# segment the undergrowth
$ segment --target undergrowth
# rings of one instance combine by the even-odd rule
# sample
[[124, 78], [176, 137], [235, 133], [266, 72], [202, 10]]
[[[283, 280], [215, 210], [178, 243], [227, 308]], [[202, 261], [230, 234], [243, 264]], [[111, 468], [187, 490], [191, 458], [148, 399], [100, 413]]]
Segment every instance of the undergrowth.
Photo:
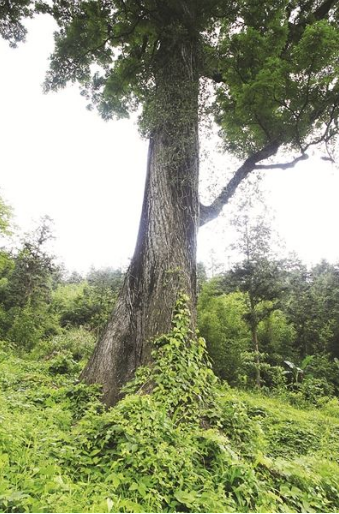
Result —
[[339, 405], [333, 400], [319, 409], [298, 409], [278, 399], [233, 390], [220, 384], [213, 374], [206, 354], [205, 343], [191, 332], [186, 297], [178, 299], [171, 333], [162, 336], [155, 341], [153, 367], [139, 370], [134, 380], [125, 387], [125, 398], [115, 407], [107, 411], [102, 408], [99, 388], [78, 383], [76, 378], [81, 364], [75, 356], [76, 349], [67, 343], [64, 349], [59, 335], [57, 352], [46, 348], [39, 362], [19, 357], [8, 347], [0, 348], [0, 510], [4, 512], [321, 512], [336, 512], [339, 508], [339, 442]]

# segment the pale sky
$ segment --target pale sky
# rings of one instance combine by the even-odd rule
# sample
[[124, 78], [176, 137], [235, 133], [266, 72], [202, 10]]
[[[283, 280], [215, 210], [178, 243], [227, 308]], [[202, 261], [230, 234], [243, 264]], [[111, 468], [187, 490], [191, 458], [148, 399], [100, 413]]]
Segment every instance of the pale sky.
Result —
[[[25, 230], [31, 227], [33, 221], [46, 214], [53, 218], [56, 238], [54, 251], [69, 269], [85, 271], [92, 265], [96, 267], [126, 265], [134, 250], [144, 185], [147, 151], [147, 142], [140, 140], [135, 122], [128, 120], [109, 122], [102, 121], [97, 113], [86, 111], [85, 102], [75, 85], [59, 92], [43, 95], [41, 86], [48, 64], [47, 59], [53, 48], [53, 23], [48, 18], [27, 22], [29, 31], [27, 42], [14, 50], [9, 48], [6, 42], [0, 40], [1, 77], [0, 86], [0, 194], [14, 209], [17, 224]], [[331, 164], [315, 157], [290, 170], [267, 172], [262, 184], [268, 192], [268, 200], [275, 210], [275, 226], [286, 241], [287, 249], [296, 252], [306, 262], [318, 262], [322, 257], [332, 261], [339, 260], [339, 242], [337, 236], [337, 226], [339, 215], [339, 170]], [[199, 234], [199, 258], [208, 263], [212, 253], [220, 262], [227, 259], [229, 240], [226, 220], [230, 209], [226, 207], [222, 218], [204, 227]], [[217, 155], [215, 161], [219, 167], [218, 177], [223, 174], [223, 167], [227, 168], [228, 157]]]

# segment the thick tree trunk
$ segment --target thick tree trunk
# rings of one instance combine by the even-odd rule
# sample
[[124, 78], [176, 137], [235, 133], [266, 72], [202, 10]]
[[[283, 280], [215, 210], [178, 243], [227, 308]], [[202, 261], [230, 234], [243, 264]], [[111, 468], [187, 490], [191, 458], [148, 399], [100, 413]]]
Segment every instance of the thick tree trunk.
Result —
[[120, 387], [132, 378], [137, 367], [151, 362], [152, 339], [170, 329], [174, 305], [179, 291], [185, 291], [192, 300], [191, 307], [194, 316], [196, 290], [196, 239], [199, 214], [198, 189], [199, 150], [198, 145], [198, 77], [196, 69], [196, 46], [191, 40], [179, 43], [162, 44], [155, 74], [157, 89], [156, 97], [151, 106], [152, 137], [150, 138], [145, 191], [136, 249], [128, 271], [112, 317], [82, 376], [87, 383], [99, 383], [103, 385], [104, 400], [107, 405], [113, 405], [120, 397]]

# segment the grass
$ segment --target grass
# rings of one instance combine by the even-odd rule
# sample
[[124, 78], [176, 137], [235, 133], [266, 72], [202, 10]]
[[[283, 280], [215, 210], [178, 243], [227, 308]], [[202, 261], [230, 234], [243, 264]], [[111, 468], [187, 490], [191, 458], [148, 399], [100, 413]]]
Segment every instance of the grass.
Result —
[[[337, 512], [339, 508], [339, 405], [336, 399], [328, 400], [320, 407], [299, 407], [288, 404], [287, 398], [272, 398], [261, 394], [235, 390], [219, 385], [208, 365], [203, 341], [190, 343], [186, 309], [182, 305], [171, 333], [156, 341], [155, 364], [151, 370], [141, 370], [135, 381], [128, 386], [126, 397], [114, 409], [104, 410], [99, 400], [99, 388], [78, 383], [77, 378], [81, 364], [74, 357], [79, 348], [73, 349], [65, 335], [64, 348], [59, 336], [57, 352], [46, 346], [38, 361], [29, 356], [18, 357], [10, 348], [3, 346], [0, 355], [0, 511], [8, 512]], [[140, 394], [144, 384], [150, 380], [154, 385], [152, 394]]]

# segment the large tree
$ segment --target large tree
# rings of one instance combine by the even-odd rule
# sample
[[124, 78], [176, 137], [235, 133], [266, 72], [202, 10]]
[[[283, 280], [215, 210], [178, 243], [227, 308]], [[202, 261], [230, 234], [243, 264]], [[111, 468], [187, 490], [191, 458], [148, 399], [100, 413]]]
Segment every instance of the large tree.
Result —
[[[217, 216], [243, 180], [251, 173], [259, 169], [292, 166], [305, 157], [309, 145], [329, 144], [338, 132], [339, 86], [337, 81], [339, 51], [338, 0], [83, 0], [53, 0], [49, 9], [59, 25], [45, 90], [56, 90], [71, 82], [80, 83], [83, 92], [104, 118], [125, 117], [133, 110], [139, 110], [141, 131], [149, 140], [147, 175], [139, 232], [135, 251], [112, 317], [83, 375], [86, 382], [102, 382], [106, 404], [113, 404], [118, 399], [120, 387], [133, 376], [135, 369], [151, 360], [152, 337], [169, 330], [174, 306], [179, 290], [183, 291], [191, 297], [192, 326], [195, 322], [196, 270], [196, 240], [198, 227]], [[227, 150], [242, 158], [243, 163], [210, 206], [200, 205], [198, 195], [199, 163], [199, 121], [215, 96], [213, 108]], [[284, 164], [265, 160], [274, 157], [280, 148], [297, 152], [292, 161]]]

